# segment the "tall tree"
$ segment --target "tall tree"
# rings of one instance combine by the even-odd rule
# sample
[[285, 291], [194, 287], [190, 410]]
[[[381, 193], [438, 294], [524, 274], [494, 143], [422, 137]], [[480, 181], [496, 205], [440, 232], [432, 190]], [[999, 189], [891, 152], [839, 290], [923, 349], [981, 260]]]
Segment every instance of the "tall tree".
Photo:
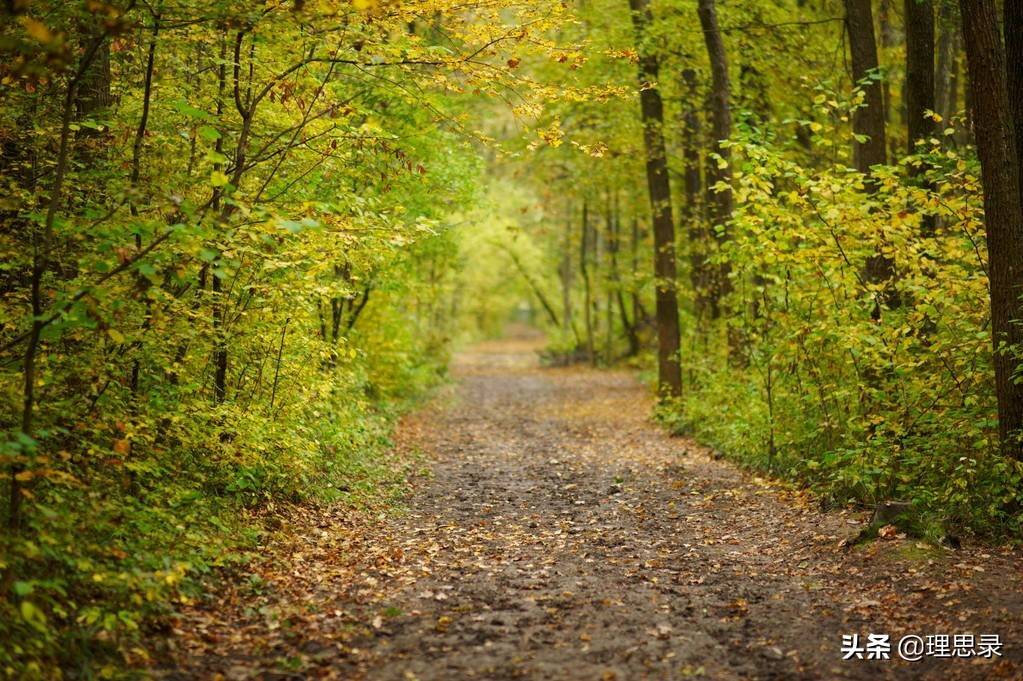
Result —
[[[897, 45], [897, 33], [892, 20], [892, 0], [880, 0], [878, 11], [878, 40], [882, 55], [887, 55]], [[884, 79], [880, 84], [885, 123], [888, 124], [892, 122], [891, 113], [892, 103], [891, 84], [888, 79]], [[901, 112], [905, 115], [905, 109]], [[878, 60], [880, 64], [880, 55]]]
[[[917, 142], [929, 138], [934, 132], [934, 119], [926, 112], [935, 110], [935, 51], [934, 12], [932, 0], [905, 0], [904, 15], [906, 42], [905, 53], [906, 57], [905, 103], [907, 118], [907, 149], [910, 154], [914, 153]], [[933, 235], [935, 228], [935, 218], [929, 214], [923, 217], [922, 230], [926, 235]], [[923, 171], [923, 166], [913, 166], [913, 172], [918, 174]]]
[[647, 42], [647, 28], [652, 19], [649, 0], [629, 0], [639, 59], [638, 75], [646, 161], [646, 171], [654, 234], [654, 260], [658, 341], [658, 376], [659, 394], [663, 397], [677, 397], [681, 395], [680, 334], [676, 284], [676, 265], [674, 225], [663, 128], [663, 102], [656, 84], [659, 73], [659, 59]]
[[934, 120], [924, 112], [935, 111], [935, 42], [933, 5], [931, 0], [905, 0], [904, 18], [906, 37], [906, 92], [905, 104], [907, 112], [908, 138], [908, 152], [913, 153], [916, 142], [933, 134]]
[[[710, 95], [710, 102], [712, 130], [711, 150], [721, 158], [721, 162], [708, 164], [709, 176], [707, 180], [708, 201], [712, 208], [712, 221], [716, 228], [714, 232], [719, 242], [726, 238], [725, 226], [732, 216], [734, 205], [731, 187], [730, 151], [723, 143], [731, 136], [730, 82], [725, 48], [718, 25], [715, 0], [698, 0], [698, 13], [711, 68], [712, 81]], [[730, 290], [729, 267], [726, 262], [716, 269], [711, 301], [711, 312], [716, 317], [720, 315], [721, 300]]]
[[[878, 70], [878, 58], [870, 0], [845, 0], [846, 17], [845, 22], [849, 40], [853, 81], [863, 90], [865, 103], [854, 112], [853, 127], [856, 138], [853, 145], [856, 168], [869, 177], [873, 166], [886, 164], [886, 130], [882, 90]], [[864, 275], [867, 282], [874, 284], [885, 284], [895, 276], [894, 260], [879, 252], [867, 259]], [[882, 300], [894, 305], [899, 303], [893, 291], [886, 288], [884, 294], [875, 301], [872, 315], [875, 319], [880, 317]], [[873, 188], [874, 184], [868, 180], [868, 188]]]
[[709, 289], [706, 244], [707, 236], [704, 224], [701, 197], [700, 151], [699, 146], [702, 133], [699, 112], [697, 106], [697, 81], [695, 69], [687, 67], [681, 72], [681, 118], [680, 122], [684, 162], [684, 190], [685, 202], [681, 211], [687, 232], [690, 267], [690, 285], [693, 291], [697, 316], [702, 319], [709, 310]]
[[[1018, 434], [1023, 425], [1023, 385], [1013, 380], [1020, 363], [1012, 351], [1023, 343], [1023, 327], [1013, 321], [1021, 318], [1020, 296], [1023, 292], [1023, 205], [1020, 194], [1020, 168], [1015, 145], [1013, 119], [1007, 83], [1006, 61], [998, 25], [998, 18], [994, 0], [960, 0], [964, 42], [970, 81], [977, 151], [981, 163], [984, 192], [985, 227], [987, 239], [992, 331], [994, 350], [995, 385], [999, 418], [999, 432], [1003, 453], [1023, 460], [1023, 448]], [[1020, 30], [1020, 26], [1007, 26], [1006, 30]]]
[[1020, 168], [1020, 185], [1021, 203], [1023, 203], [1023, 32], [1023, 0], [1004, 0], [1004, 26], [1007, 72], [1007, 86], [1010, 109], [1014, 123], [1015, 145], [1017, 161]]
[[939, 36], [937, 42], [937, 60], [935, 82], [935, 102], [936, 110], [946, 122], [955, 114], [958, 97], [959, 46], [960, 32], [953, 4], [943, 1], [939, 3], [938, 16]]
[[864, 139], [854, 142], [855, 165], [862, 173], [869, 174], [870, 167], [886, 163], [885, 139], [886, 131], [881, 84], [878, 75], [878, 58], [870, 0], [844, 0], [846, 15], [845, 22], [849, 40], [852, 75], [853, 79], [863, 91], [865, 96], [864, 105], [855, 112], [853, 122], [854, 133]]
[[584, 318], [586, 337], [586, 348], [587, 358], [590, 364], [595, 364], [596, 357], [594, 343], [593, 305], [592, 284], [589, 268], [591, 260], [591, 229], [589, 223], [588, 201], [584, 198], [582, 206], [580, 230], [580, 272], [583, 281], [584, 295]]

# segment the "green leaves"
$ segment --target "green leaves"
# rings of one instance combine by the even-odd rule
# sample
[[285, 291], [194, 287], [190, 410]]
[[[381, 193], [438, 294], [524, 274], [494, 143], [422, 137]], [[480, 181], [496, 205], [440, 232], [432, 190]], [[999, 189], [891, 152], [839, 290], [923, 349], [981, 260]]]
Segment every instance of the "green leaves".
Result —
[[[187, 117], [196, 120], [209, 120], [215, 117], [205, 111], [195, 107], [188, 103], [188, 101], [182, 98], [177, 100], [172, 103], [174, 110]], [[202, 127], [206, 130], [215, 130], [207, 126]]]

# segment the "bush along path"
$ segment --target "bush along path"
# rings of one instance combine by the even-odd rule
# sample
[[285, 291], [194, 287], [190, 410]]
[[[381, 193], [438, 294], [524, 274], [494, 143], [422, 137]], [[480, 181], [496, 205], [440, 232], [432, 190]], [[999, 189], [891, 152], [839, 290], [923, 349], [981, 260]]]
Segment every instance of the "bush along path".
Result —
[[[535, 339], [523, 336], [477, 346], [455, 360], [456, 382], [426, 409], [401, 423], [394, 456], [425, 462], [400, 510], [303, 510], [288, 517], [249, 572], [177, 616], [167, 648], [163, 678], [526, 679], [836, 679], [843, 678], [1008, 679], [1023, 676], [1023, 578], [1019, 551], [968, 544], [958, 549], [935, 546], [887, 530], [875, 541], [850, 544], [869, 519], [859, 512], [822, 513], [809, 498], [739, 471], [685, 438], [671, 438], [648, 420], [653, 407], [646, 391], [627, 372], [538, 367]], [[916, 634], [927, 649], [918, 662], [900, 659], [899, 642]], [[887, 635], [891, 646], [868, 644], [870, 634]]]

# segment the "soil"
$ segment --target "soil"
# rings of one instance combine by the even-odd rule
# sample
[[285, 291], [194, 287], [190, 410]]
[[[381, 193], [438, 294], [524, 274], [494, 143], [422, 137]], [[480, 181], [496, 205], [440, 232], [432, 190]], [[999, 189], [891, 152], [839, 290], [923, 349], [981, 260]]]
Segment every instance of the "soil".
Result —
[[[629, 371], [539, 367], [537, 337], [522, 335], [476, 346], [456, 359], [453, 385], [398, 428], [395, 462], [422, 462], [399, 510], [303, 509], [294, 511], [258, 560], [213, 597], [190, 605], [177, 618], [166, 665], [157, 675], [170, 679], [598, 679], [1023, 679], [1023, 560], [1015, 549], [968, 544], [956, 551], [900, 536], [849, 547], [868, 519], [866, 512], [823, 512], [810, 496], [740, 470], [688, 439], [670, 437], [650, 420], [653, 401]], [[999, 634], [1002, 657], [897, 659], [871, 660], [842, 660], [842, 635], [888, 634], [894, 643], [906, 634]]]

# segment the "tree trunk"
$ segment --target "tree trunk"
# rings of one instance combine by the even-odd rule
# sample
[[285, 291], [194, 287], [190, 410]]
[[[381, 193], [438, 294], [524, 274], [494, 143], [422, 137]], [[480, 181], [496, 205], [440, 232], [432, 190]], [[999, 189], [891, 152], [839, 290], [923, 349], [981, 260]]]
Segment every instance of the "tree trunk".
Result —
[[560, 264], [560, 274], [562, 293], [562, 327], [565, 332], [572, 332], [577, 348], [581, 345], [580, 340], [574, 324], [571, 291], [573, 280], [573, 269], [571, 251], [571, 237], [573, 228], [570, 217], [566, 219], [565, 239], [562, 250], [562, 260]]
[[867, 137], [866, 141], [854, 143], [855, 167], [868, 175], [872, 166], [886, 163], [885, 136], [885, 125], [881, 85], [877, 78], [878, 60], [870, 0], [845, 0], [846, 24], [850, 46], [852, 79], [865, 93], [865, 105], [854, 113], [853, 126], [855, 134]]
[[[721, 157], [721, 162], [710, 161], [707, 166], [708, 172], [707, 183], [708, 203], [711, 208], [710, 214], [716, 240], [720, 243], [727, 239], [726, 226], [733, 213], [734, 203], [731, 187], [730, 150], [721, 144], [731, 136], [730, 82], [725, 48], [718, 25], [714, 0], [698, 0], [698, 12], [711, 68], [712, 80], [710, 98], [712, 129], [711, 151]], [[711, 293], [711, 311], [715, 318], [721, 315], [721, 301], [731, 290], [729, 275], [730, 267], [728, 263], [724, 263], [715, 268]], [[727, 186], [722, 191], [717, 188], [720, 183]]]
[[[78, 118], [83, 119], [100, 112], [110, 106], [113, 102], [111, 83], [110, 41], [105, 39], [106, 29], [97, 17], [94, 26], [90, 26], [84, 43], [88, 45], [100, 41], [93, 58], [82, 72], [76, 96], [75, 104]], [[90, 129], [86, 127], [87, 135]]]
[[639, 65], [638, 75], [646, 161], [646, 171], [654, 232], [654, 260], [658, 341], [658, 384], [661, 397], [680, 397], [682, 390], [681, 380], [679, 319], [676, 288], [676, 270], [673, 220], [670, 188], [663, 131], [663, 103], [656, 85], [659, 69], [659, 60], [646, 43], [646, 28], [652, 18], [648, 0], [629, 0], [636, 37]]
[[[1020, 169], [1015, 146], [1013, 117], [1008, 93], [1005, 56], [998, 28], [998, 18], [994, 0], [960, 0], [964, 42], [969, 73], [977, 151], [982, 170], [994, 354], [995, 382], [999, 419], [999, 432], [1003, 453], [1017, 459], [1023, 459], [1023, 452], [1018, 435], [1023, 423], [1023, 384], [1013, 382], [1013, 375], [1019, 364], [1009, 349], [1023, 343], [1023, 328], [1012, 322], [1021, 318], [1020, 295], [1023, 291], [1023, 206], [1020, 195]], [[1023, 28], [1019, 26], [1006, 26], [1007, 32]]]
[[1007, 72], [1007, 88], [1011, 115], [1014, 122], [1015, 145], [1017, 166], [1020, 170], [1020, 187], [1021, 203], [1023, 203], [1023, 33], [1023, 0], [1004, 0], [1004, 26]]
[[704, 226], [702, 206], [700, 202], [701, 182], [699, 145], [701, 136], [700, 117], [696, 106], [697, 94], [696, 71], [691, 68], [684, 68], [681, 74], [681, 130], [684, 164], [684, 181], [685, 203], [681, 211], [688, 240], [690, 267], [690, 282], [693, 290], [695, 311], [698, 320], [704, 320], [709, 310], [709, 275], [706, 262], [707, 236]]
[[[919, 141], [929, 139], [934, 133], [934, 119], [926, 112], [935, 110], [935, 48], [933, 4], [931, 0], [905, 0], [904, 9], [906, 40], [906, 73], [905, 104], [907, 115], [907, 152], [913, 154]], [[922, 232], [929, 236], [934, 235], [936, 224], [933, 214], [925, 214], [922, 221]], [[923, 166], [910, 166], [910, 173], [917, 176], [923, 172]], [[932, 188], [929, 184], [925, 184], [928, 189]]]
[[[856, 169], [868, 176], [868, 189], [873, 189], [874, 185], [869, 179], [873, 166], [886, 164], [886, 137], [881, 84], [877, 78], [878, 62], [870, 0], [845, 0], [846, 24], [849, 39], [853, 80], [863, 91], [865, 96], [864, 105], [857, 109], [853, 118], [854, 134], [866, 138], [862, 141], [854, 141], [854, 153]], [[866, 281], [875, 284], [889, 282], [895, 275], [893, 260], [878, 253], [867, 260], [864, 274]], [[896, 307], [899, 301], [892, 290], [887, 290], [876, 302], [872, 315], [876, 319], [880, 318], [882, 300]]]
[[609, 222], [609, 258], [611, 279], [622, 325], [622, 329], [628, 341], [628, 356], [633, 357], [639, 354], [639, 340], [634, 322], [629, 319], [623, 291], [623, 284], [618, 257], [621, 241], [620, 234], [621, 230], [618, 197], [616, 192], [614, 196]]
[[[878, 9], [879, 43], [883, 53], [887, 56], [889, 50], [896, 45], [896, 33], [891, 20], [891, 0], [881, 0]], [[885, 79], [880, 84], [883, 107], [883, 117], [886, 124], [891, 123], [891, 89], [889, 80]]]
[[[71, 125], [80, 97], [80, 89], [86, 81], [86, 74], [92, 71], [96, 59], [108, 46], [106, 31], [100, 31], [93, 37], [80, 58], [78, 72], [82, 75], [69, 79], [62, 107], [59, 142], [54, 163], [54, 168], [42, 229], [32, 228], [32, 249], [33, 257], [30, 282], [31, 327], [26, 342], [22, 365], [21, 433], [31, 440], [35, 435], [35, 411], [38, 398], [35, 391], [38, 381], [37, 362], [41, 354], [42, 335], [45, 325], [43, 319], [45, 296], [43, 279], [51, 265], [51, 253], [54, 246], [54, 232], [63, 199], [64, 186], [71, 159], [72, 136]], [[25, 493], [19, 474], [25, 469], [21, 463], [13, 463], [10, 469], [7, 526], [12, 537], [20, 532], [23, 524], [22, 500]], [[5, 592], [13, 578], [12, 566], [6, 566], [0, 584]]]
[[937, 61], [935, 83], [935, 100], [936, 112], [942, 117], [944, 125], [948, 125], [951, 118], [957, 111], [957, 84], [959, 29], [952, 5], [940, 1], [938, 17], [939, 36], [937, 46]]
[[640, 288], [638, 284], [639, 278], [639, 250], [641, 238], [638, 219], [634, 216], [632, 220], [631, 231], [632, 235], [631, 242], [631, 256], [630, 260], [631, 274], [633, 285], [631, 289], [631, 303], [633, 314], [633, 327], [638, 330], [638, 326], [648, 324], [650, 318], [642, 303]]
[[588, 203], [584, 199], [582, 207], [580, 257], [580, 271], [583, 279], [584, 295], [584, 320], [586, 336], [586, 349], [588, 362], [592, 365], [595, 361], [592, 296], [591, 282], [588, 265], [589, 257], [589, 242], [590, 230], [588, 222]]
[[908, 136], [908, 152], [913, 154], [917, 141], [933, 136], [934, 126], [933, 119], [924, 112], [936, 110], [935, 97], [934, 57], [935, 59], [934, 16], [932, 0], [905, 0], [906, 60], [906, 101]]

